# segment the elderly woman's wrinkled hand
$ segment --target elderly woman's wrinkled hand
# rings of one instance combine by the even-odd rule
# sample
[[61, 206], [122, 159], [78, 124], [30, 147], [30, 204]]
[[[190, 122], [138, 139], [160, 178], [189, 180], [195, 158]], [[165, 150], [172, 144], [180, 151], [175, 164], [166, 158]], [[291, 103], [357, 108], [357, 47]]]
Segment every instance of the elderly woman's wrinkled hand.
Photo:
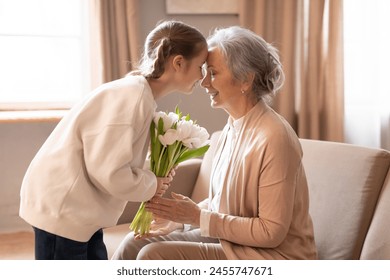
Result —
[[146, 204], [146, 209], [151, 212], [152, 212], [154, 216], [160, 218], [172, 221], [183, 224], [190, 224], [194, 226], [200, 226], [200, 214], [201, 210], [196, 203], [189, 198], [180, 194], [171, 192], [172, 199], [159, 197], [154, 197], [151, 201]]
[[182, 229], [183, 225], [182, 224], [163, 219], [155, 219], [152, 221], [149, 233], [143, 235], [139, 233], [135, 234], [134, 237], [135, 240], [144, 239], [152, 237], [161, 236], [166, 235], [178, 229]]

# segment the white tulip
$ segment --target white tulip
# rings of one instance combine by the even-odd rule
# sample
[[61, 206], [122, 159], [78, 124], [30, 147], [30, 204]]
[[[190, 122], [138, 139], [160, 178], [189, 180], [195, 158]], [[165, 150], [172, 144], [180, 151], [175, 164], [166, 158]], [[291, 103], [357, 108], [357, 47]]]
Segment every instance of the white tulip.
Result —
[[198, 130], [198, 140], [195, 145], [194, 143], [195, 148], [199, 148], [203, 146], [204, 146], [209, 143], [209, 136], [210, 136], [206, 129], [204, 127], [200, 127], [199, 126], [200, 130]]
[[172, 112], [171, 111], [168, 115], [164, 112], [160, 111], [155, 113], [154, 120], [155, 125], [158, 126], [158, 123], [161, 117], [163, 121], [163, 131], [165, 132], [169, 129], [177, 122], [179, 118], [178, 115]]
[[171, 145], [172, 144], [176, 141], [178, 140], [178, 133], [176, 129], [168, 129], [165, 133], [164, 135], [159, 135], [158, 138], [160, 142], [163, 146]]
[[196, 149], [201, 147], [207, 144], [207, 141], [209, 137], [209, 135], [206, 129], [198, 125], [193, 123], [190, 119], [190, 121], [184, 121], [182, 120], [178, 122], [179, 137], [180, 141], [182, 141], [184, 146], [188, 147], [190, 149]]
[[183, 140], [191, 137], [193, 124], [194, 125], [192, 120], [187, 121], [183, 119], [177, 123], [177, 128], [179, 135], [178, 137], [179, 141], [183, 141]]
[[159, 120], [161, 117], [164, 121], [164, 117], [165, 119], [167, 115], [165, 112], [159, 111], [160, 112], [155, 112], [153, 122], [154, 120], [154, 122], [157, 128]]

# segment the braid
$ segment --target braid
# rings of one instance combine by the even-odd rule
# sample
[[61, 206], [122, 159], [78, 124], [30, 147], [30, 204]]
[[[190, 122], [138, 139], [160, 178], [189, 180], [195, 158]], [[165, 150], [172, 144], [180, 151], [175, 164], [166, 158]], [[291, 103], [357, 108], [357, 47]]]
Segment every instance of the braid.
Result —
[[157, 79], [164, 73], [166, 59], [170, 56], [172, 47], [171, 44], [169, 37], [165, 37], [160, 40], [160, 45], [156, 48], [155, 53], [156, 51], [156, 56], [153, 62], [152, 70], [149, 77]]

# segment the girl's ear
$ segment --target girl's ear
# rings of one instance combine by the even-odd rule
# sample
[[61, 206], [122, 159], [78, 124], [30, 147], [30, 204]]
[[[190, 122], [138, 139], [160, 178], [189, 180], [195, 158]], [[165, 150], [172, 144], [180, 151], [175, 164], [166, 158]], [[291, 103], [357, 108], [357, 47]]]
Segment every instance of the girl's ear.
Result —
[[181, 55], [177, 55], [173, 57], [172, 64], [174, 65], [172, 65], [175, 70], [176, 71], [180, 71], [183, 67], [184, 61], [184, 57]]

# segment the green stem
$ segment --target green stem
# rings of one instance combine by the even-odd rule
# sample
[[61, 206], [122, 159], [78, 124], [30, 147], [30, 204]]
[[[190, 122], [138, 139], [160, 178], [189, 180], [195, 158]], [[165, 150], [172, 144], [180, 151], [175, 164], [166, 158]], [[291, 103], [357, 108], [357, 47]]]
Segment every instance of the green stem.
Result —
[[160, 173], [160, 172], [162, 157], [165, 151], [166, 147], [164, 146], [160, 153], [158, 161], [156, 165], [155, 175], [156, 174], [158, 177]]

